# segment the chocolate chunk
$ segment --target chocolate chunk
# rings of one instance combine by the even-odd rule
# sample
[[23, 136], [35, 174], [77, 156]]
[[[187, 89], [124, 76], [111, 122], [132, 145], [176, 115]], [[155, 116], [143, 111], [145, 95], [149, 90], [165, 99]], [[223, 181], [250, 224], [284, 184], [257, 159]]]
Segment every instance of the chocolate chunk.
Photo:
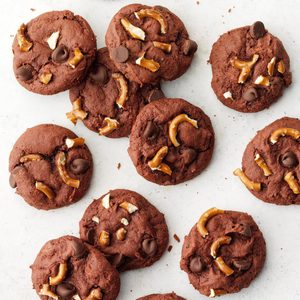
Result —
[[16, 188], [17, 186], [17, 184], [15, 178], [13, 174], [10, 174], [9, 181], [9, 183], [12, 188]]
[[195, 41], [191, 40], [185, 40], [184, 44], [183, 42], [182, 50], [185, 56], [186, 55], [192, 55], [197, 51], [198, 47], [197, 43]]
[[96, 69], [92, 70], [92, 71], [89, 75], [89, 76], [95, 83], [99, 84], [106, 84], [108, 80], [108, 73], [106, 67], [103, 65], [98, 65]]
[[188, 149], [183, 149], [181, 154], [183, 159], [183, 161], [185, 165], [189, 165], [191, 163], [196, 159], [197, 155], [197, 151], [192, 148], [186, 148]]
[[250, 30], [250, 34], [252, 38], [257, 39], [258, 39], [264, 36], [266, 32], [266, 30], [264, 24], [260, 21], [258, 21], [251, 25]]
[[249, 88], [245, 91], [244, 92], [242, 96], [242, 98], [246, 101], [250, 102], [253, 101], [258, 98], [258, 94], [256, 89], [252, 87], [250, 88]]
[[148, 102], [151, 102], [165, 97], [164, 93], [159, 89], [153, 89], [150, 93], [148, 97]]
[[287, 152], [281, 156], [280, 161], [283, 167], [290, 168], [296, 167], [299, 163], [297, 156], [293, 153], [293, 152], [289, 151]]
[[74, 256], [77, 258], [81, 258], [86, 255], [87, 251], [87, 250], [85, 246], [83, 243], [84, 242], [80, 242], [76, 240], [72, 241], [72, 244], [71, 244], [74, 251]]
[[244, 259], [234, 259], [233, 262], [233, 266], [239, 270], [240, 271], [246, 271], [251, 267], [252, 263], [250, 260]]
[[70, 297], [74, 295], [76, 293], [76, 289], [72, 284], [68, 283], [62, 283], [58, 285], [56, 289], [56, 294], [62, 298], [63, 299], [71, 299]]
[[127, 48], [123, 46], [118, 46], [120, 47], [114, 48], [111, 51], [111, 56], [112, 60], [117, 62], [119, 63], [123, 63], [127, 61], [129, 57], [129, 52]]
[[96, 233], [95, 228], [94, 230], [93, 228], [89, 230], [87, 234], [87, 237], [88, 243], [93, 244], [94, 244], [95, 240], [95, 235]]
[[150, 239], [152, 238], [148, 238], [142, 241], [142, 249], [146, 255], [151, 257], [155, 255], [157, 251], [157, 244], [156, 240]]
[[201, 261], [201, 258], [198, 256], [193, 257], [190, 261], [189, 266], [190, 271], [194, 273], [200, 273], [203, 269], [203, 265]]
[[158, 128], [155, 123], [151, 120], [150, 122], [149, 120], [144, 131], [143, 136], [145, 138], [150, 139], [148, 140], [153, 140], [157, 137], [159, 129]]
[[18, 68], [16, 72], [16, 76], [19, 80], [23, 81], [27, 81], [32, 79], [33, 77], [33, 67], [27, 64], [28, 65], [23, 65]]
[[73, 160], [70, 166], [70, 171], [71, 169], [72, 173], [77, 175], [85, 173], [89, 168], [90, 166], [90, 162], [85, 159], [78, 158]]
[[62, 63], [66, 62], [69, 56], [69, 52], [66, 46], [62, 45], [59, 45], [52, 53], [52, 60], [57, 63]]
[[121, 266], [125, 261], [125, 259], [126, 259], [124, 255], [120, 253], [116, 254], [110, 259], [110, 261], [113, 266], [117, 268]]

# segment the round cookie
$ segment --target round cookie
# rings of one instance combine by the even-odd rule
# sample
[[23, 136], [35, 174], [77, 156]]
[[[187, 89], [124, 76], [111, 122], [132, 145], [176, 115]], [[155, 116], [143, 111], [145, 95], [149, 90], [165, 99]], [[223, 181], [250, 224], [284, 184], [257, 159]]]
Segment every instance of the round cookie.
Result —
[[84, 143], [84, 139], [76, 136], [72, 131], [60, 126], [49, 124], [42, 124], [26, 130], [20, 137], [15, 144], [11, 152], [9, 160], [10, 182], [11, 187], [16, 189], [17, 194], [23, 197], [26, 202], [35, 208], [47, 210], [69, 205], [79, 200], [86, 192], [90, 184], [93, 168], [93, 163], [92, 156], [88, 148]]
[[159, 82], [160, 79], [169, 80], [173, 80], [185, 73], [191, 63], [193, 56], [197, 49], [197, 45], [194, 41], [190, 40], [187, 30], [181, 20], [174, 14], [166, 8], [161, 6], [156, 6], [152, 7], [139, 4], [131, 4], [122, 8], [112, 19], [106, 34], [106, 44], [110, 52], [110, 56], [115, 63], [117, 68], [129, 79], [140, 84]]
[[185, 300], [185, 299], [179, 296], [177, 296], [173, 291], [172, 293], [166, 294], [153, 294], [136, 299], [138, 300]]
[[283, 205], [296, 204], [300, 204], [300, 183], [299, 185], [300, 173], [299, 163], [300, 157], [300, 148], [299, 144], [300, 130], [300, 120], [298, 119], [285, 117], [274, 122], [262, 129], [257, 134], [247, 146], [243, 156], [242, 165], [242, 170], [238, 169], [233, 173], [241, 178], [251, 192], [258, 198], [266, 202]]
[[19, 29], [13, 43], [13, 49], [14, 57], [13, 66], [15, 75], [19, 83], [28, 90], [37, 93], [47, 95], [54, 94], [68, 89], [79, 83], [85, 75], [94, 58], [96, 50], [96, 38], [90, 26], [81, 16], [75, 15], [71, 12], [67, 11], [54, 11], [45, 13], [30, 21], [27, 25], [22, 24]]
[[81, 239], [95, 246], [103, 252], [107, 258], [119, 271], [123, 271], [150, 266], [160, 258], [166, 249], [169, 240], [168, 229], [163, 214], [161, 213], [143, 197], [135, 192], [123, 189], [117, 189], [110, 192], [99, 199], [92, 202], [86, 210], [80, 224], [80, 235]]
[[49, 241], [43, 246], [31, 267], [32, 271], [32, 278], [33, 286], [41, 300], [52, 299], [62, 300], [83, 299], [91, 299], [116, 300], [120, 287], [120, 280], [118, 272], [113, 268], [100, 251], [93, 247], [84, 243], [78, 238], [71, 236], [65, 236]]
[[214, 133], [211, 122], [208, 116], [199, 108], [182, 99], [162, 99], [151, 103], [144, 107], [138, 116], [132, 130], [128, 152], [136, 168], [138, 173], [146, 179], [161, 185], [168, 185], [177, 184], [195, 177], [207, 166], [212, 156], [214, 145]]
[[164, 97], [159, 86], [147, 85], [140, 87], [137, 83], [128, 81], [118, 70], [110, 59], [107, 48], [100, 48], [97, 53], [97, 57], [85, 81], [79, 85], [71, 89], [69, 95], [74, 109], [66, 115], [75, 125], [78, 119], [82, 120], [86, 127], [100, 134], [113, 138], [124, 137], [130, 134], [131, 128], [141, 107], [149, 102]]
[[266, 255], [266, 245], [262, 234], [258, 227], [250, 215], [241, 212], [229, 211], [224, 211], [213, 207], [203, 214], [196, 225], [192, 228], [189, 234], [185, 237], [180, 265], [182, 270], [187, 273], [191, 284], [201, 293], [212, 298], [220, 295], [237, 292], [244, 288], [248, 287], [261, 270], [264, 264]]
[[217, 97], [222, 103], [231, 108], [241, 112], [256, 112], [264, 109], [268, 107], [282, 95], [284, 89], [290, 85], [292, 81], [292, 76], [290, 72], [290, 61], [288, 56], [281, 41], [269, 33], [265, 28], [263, 22], [256, 22], [251, 26], [247, 26], [235, 29], [223, 34], [213, 46], [210, 56], [210, 60], [213, 76], [211, 85]]

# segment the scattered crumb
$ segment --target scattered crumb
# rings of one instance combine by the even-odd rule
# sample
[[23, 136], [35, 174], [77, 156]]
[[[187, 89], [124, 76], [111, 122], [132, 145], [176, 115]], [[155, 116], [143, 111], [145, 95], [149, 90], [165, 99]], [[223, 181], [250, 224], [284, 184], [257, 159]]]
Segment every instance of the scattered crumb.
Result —
[[176, 235], [178, 234], [174, 234], [173, 236], [175, 240], [179, 243], [180, 243], [180, 238]]
[[168, 252], [172, 252], [171, 251], [173, 247], [174, 246], [170, 245], [169, 246], [167, 250]]
[[120, 161], [117, 165], [117, 166], [118, 171], [121, 167], [121, 165]]
[[37, 10], [34, 8], [30, 8], [30, 10], [34, 12], [35, 11]]
[[12, 34], [10, 34], [10, 37], [14, 37], [14, 35]]
[[230, 9], [232, 8], [228, 9], [228, 13], [231, 13], [232, 9]]
[[201, 3], [198, 1], [196, 1], [196, 4], [199, 5]]

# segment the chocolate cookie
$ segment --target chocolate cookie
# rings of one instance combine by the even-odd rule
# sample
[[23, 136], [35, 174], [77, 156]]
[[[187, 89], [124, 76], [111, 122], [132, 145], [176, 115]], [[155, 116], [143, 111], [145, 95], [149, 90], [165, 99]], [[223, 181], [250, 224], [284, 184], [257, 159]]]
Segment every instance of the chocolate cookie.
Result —
[[94, 300], [98, 299], [105, 300], [116, 300], [120, 287], [120, 280], [118, 272], [113, 268], [100, 251], [93, 247], [83, 243], [80, 239], [70, 236], [64, 236], [57, 239], [49, 241], [44, 245], [35, 260], [34, 264], [31, 266], [32, 270], [32, 280], [34, 288], [42, 300], [50, 299], [65, 300]]
[[198, 175], [208, 164], [212, 156], [214, 145], [214, 132], [209, 117], [199, 108], [182, 99], [162, 99], [151, 103], [144, 107], [138, 116], [132, 130], [128, 152], [139, 174], [148, 180], [161, 185], [167, 185], [176, 184], [190, 179]]
[[258, 198], [266, 202], [283, 205], [296, 204], [300, 204], [300, 170], [299, 166], [300, 154], [299, 140], [300, 136], [300, 120], [286, 117], [272, 123], [257, 133], [257, 134], [248, 145], [244, 153], [242, 163], [242, 170], [238, 169], [234, 171], [235, 175], [239, 176], [242, 181], [251, 192]]
[[85, 241], [95, 246], [103, 252], [111, 263], [120, 271], [140, 268], [150, 266], [161, 257], [167, 246], [169, 238], [168, 233], [168, 229], [163, 214], [161, 213], [142, 196], [132, 191], [121, 189], [111, 191], [97, 200], [94, 200], [86, 210], [80, 224], [80, 237]]
[[18, 139], [13, 148], [9, 158], [10, 184], [12, 188], [17, 188], [17, 193], [24, 198], [27, 203], [39, 209], [50, 209], [57, 208], [71, 204], [77, 201], [84, 195], [90, 184], [93, 167], [93, 163], [91, 154], [83, 138], [79, 138], [71, 131], [65, 128], [55, 125], [47, 124], [42, 124], [29, 129]]
[[80, 118], [88, 128], [102, 135], [114, 138], [129, 136], [133, 124], [140, 109], [149, 102], [164, 97], [159, 86], [145, 85], [141, 88], [137, 83], [128, 81], [118, 70], [110, 59], [107, 48], [103, 48], [97, 51], [97, 58], [90, 71], [88, 76], [84, 82], [70, 90], [70, 99], [74, 109], [66, 116], [75, 124]]
[[106, 44], [110, 52], [110, 56], [115, 63], [117, 67], [127, 78], [140, 84], [159, 82], [160, 79], [169, 80], [173, 80], [185, 73], [191, 63], [193, 56], [197, 49], [197, 45], [194, 41], [190, 40], [187, 30], [181, 20], [174, 14], [166, 8], [159, 6], [151, 7], [139, 4], [132, 4], [122, 8], [113, 18], [106, 34]]
[[13, 43], [14, 60], [13, 64], [15, 75], [20, 84], [28, 90], [36, 93], [48, 95], [57, 93], [68, 89], [79, 83], [83, 78], [88, 68], [93, 61], [96, 49], [96, 39], [94, 34], [88, 23], [81, 16], [75, 15], [69, 11], [51, 11], [43, 14], [30, 21], [27, 25], [22, 24], [18, 30]]
[[179, 296], [178, 296], [173, 292], [174, 293], [164, 294], [153, 294], [136, 299], [138, 300], [185, 300], [185, 299]]
[[210, 61], [213, 75], [212, 82], [212, 87], [219, 100], [229, 107], [238, 111], [245, 112], [256, 112], [264, 109], [268, 107], [282, 95], [284, 89], [292, 83], [292, 76], [290, 72], [290, 61], [288, 56], [281, 41], [269, 33], [265, 28], [263, 22], [256, 22], [251, 26], [247, 26], [235, 29], [223, 34], [213, 46], [210, 57]]
[[258, 227], [250, 215], [241, 212], [229, 211], [225, 211], [215, 208], [211, 208], [202, 215], [197, 223], [185, 238], [182, 252], [182, 256], [180, 266], [188, 275], [191, 283], [200, 293], [210, 297], [213, 297], [229, 293], [235, 293], [248, 286], [261, 270], [264, 264], [266, 255], [266, 245], [262, 234]]

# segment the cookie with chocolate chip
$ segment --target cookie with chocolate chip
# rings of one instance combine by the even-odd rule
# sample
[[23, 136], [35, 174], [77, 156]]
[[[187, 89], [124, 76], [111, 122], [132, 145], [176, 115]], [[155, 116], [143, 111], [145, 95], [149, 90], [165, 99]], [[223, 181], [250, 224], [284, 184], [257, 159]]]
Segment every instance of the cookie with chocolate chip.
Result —
[[142, 86], [125, 78], [123, 74], [119, 72], [110, 58], [108, 52], [107, 48], [102, 48], [98, 50], [96, 60], [92, 66], [86, 79], [79, 85], [71, 89], [69, 93], [73, 108], [66, 116], [75, 124], [79, 118], [89, 129], [102, 135], [113, 138], [125, 137], [129, 135], [133, 124], [139, 111], [143, 106], [152, 101], [164, 97], [159, 85], [151, 85], [149, 84]]
[[182, 99], [167, 99], [165, 98], [151, 103], [144, 107], [138, 116], [132, 130], [130, 138], [130, 146], [128, 150], [130, 156], [136, 168], [138, 173], [146, 179], [161, 185], [168, 185], [177, 184], [193, 178], [201, 173], [207, 166], [212, 156], [214, 145], [214, 133], [210, 119], [201, 109]]
[[86, 192], [90, 184], [93, 168], [93, 163], [92, 156], [83, 138], [79, 138], [71, 131], [58, 125], [48, 124], [42, 124], [29, 129], [23, 134], [19, 138], [12, 149], [9, 160], [10, 184], [12, 188], [16, 188], [16, 192], [29, 204], [35, 208], [47, 210], [69, 205], [79, 200]]
[[122, 8], [112, 19], [106, 34], [106, 44], [109, 50], [111, 59], [113, 60], [117, 67], [127, 78], [140, 84], [159, 82], [160, 79], [167, 80], [173, 80], [181, 76], [186, 72], [192, 61], [194, 54], [197, 50], [197, 44], [189, 38], [189, 35], [182, 21], [173, 13], [166, 8], [161, 6], [156, 6], [152, 7], [139, 4], [131, 4]]
[[235, 29], [223, 34], [213, 46], [210, 56], [210, 60], [213, 76], [211, 85], [218, 99], [227, 106], [238, 111], [245, 112], [257, 112], [269, 107], [274, 102], [283, 94], [284, 89], [290, 85], [292, 81], [292, 75], [290, 71], [290, 62], [289, 57], [281, 41], [266, 30], [263, 23], [258, 21], [252, 25]]
[[65, 236], [49, 241], [43, 246], [31, 267], [32, 271], [32, 279], [33, 287], [41, 299], [55, 299], [59, 300], [72, 299], [89, 299], [116, 300], [120, 287], [120, 280], [118, 272], [110, 264], [99, 250], [83, 242], [78, 238], [71, 236]]
[[173, 292], [172, 293], [164, 294], [153, 294], [136, 299], [138, 300], [185, 300], [185, 299], [177, 295]]
[[296, 204], [300, 204], [300, 170], [299, 166], [300, 154], [299, 138], [300, 138], [300, 119], [284, 117], [272, 123], [261, 130], [257, 134], [247, 146], [242, 159], [242, 169], [235, 170], [235, 175], [239, 176], [248, 189], [258, 198], [266, 202], [283, 205]]
[[79, 83], [85, 75], [94, 58], [96, 50], [96, 38], [89, 24], [81, 16], [75, 15], [69, 11], [51, 11], [43, 14], [33, 19], [27, 24], [22, 24], [18, 30], [13, 43], [13, 51], [14, 55], [13, 66], [15, 75], [19, 83], [28, 90], [36, 93], [48, 95], [57, 93], [68, 89]]
[[216, 296], [237, 292], [244, 288], [248, 287], [253, 280], [257, 277], [264, 265], [266, 254], [266, 247], [264, 238], [256, 223], [251, 216], [243, 212], [227, 211], [215, 208], [211, 208], [202, 215], [197, 224], [194, 225], [189, 234], [185, 237], [180, 265], [182, 270], [187, 273], [191, 284], [202, 294], [212, 298]]
[[99, 199], [93, 201], [86, 210], [80, 222], [80, 235], [81, 239], [96, 247], [105, 254], [108, 259], [119, 271], [123, 271], [146, 267], [151, 265], [161, 257], [166, 249], [169, 240], [168, 229], [163, 214], [161, 213], [143, 197], [135, 192], [123, 189], [119, 189], [110, 191]]

